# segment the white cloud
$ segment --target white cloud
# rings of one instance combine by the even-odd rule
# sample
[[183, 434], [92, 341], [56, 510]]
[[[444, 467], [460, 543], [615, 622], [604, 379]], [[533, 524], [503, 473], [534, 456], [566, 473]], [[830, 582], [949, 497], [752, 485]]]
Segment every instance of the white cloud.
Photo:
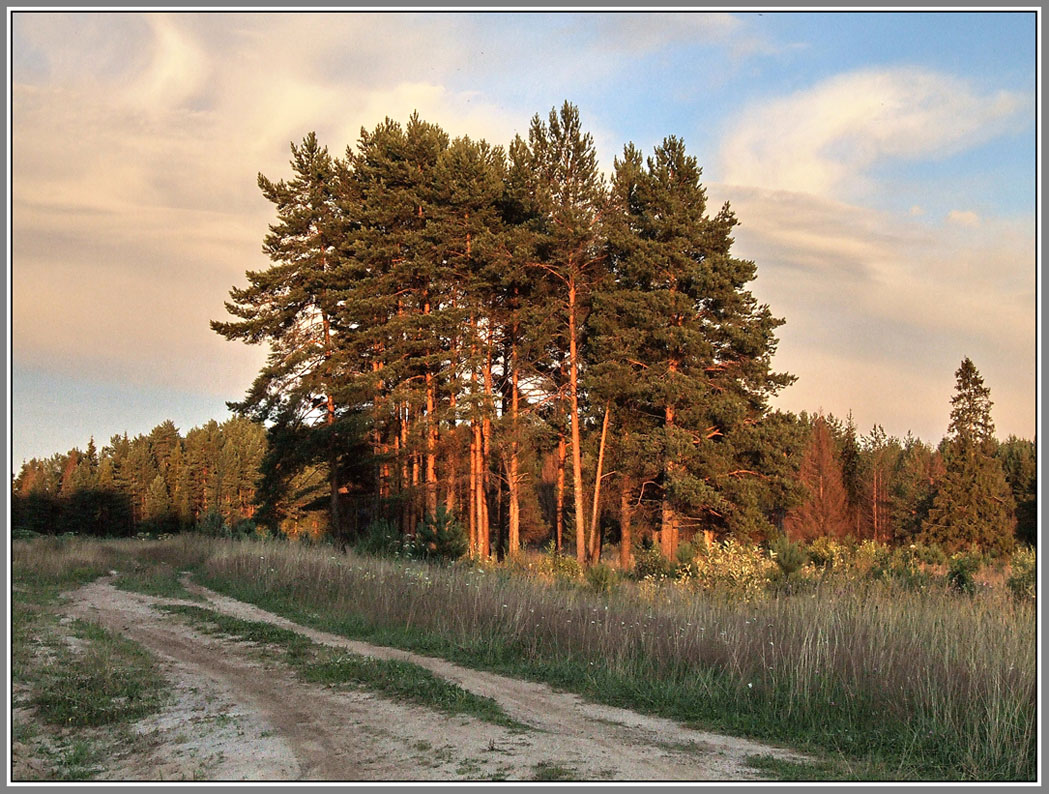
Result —
[[975, 226], [980, 224], [980, 216], [976, 213], [972, 211], [952, 210], [947, 215], [947, 221], [953, 224], [965, 226]]
[[1035, 242], [1033, 218], [985, 219], [980, 224], [945, 227], [918, 217], [891, 214], [808, 195], [710, 183], [712, 201], [730, 200], [740, 220], [734, 252], [758, 263], [754, 294], [788, 322], [778, 331], [781, 341], [774, 366], [798, 375], [800, 380], [783, 394], [777, 404], [791, 410], [812, 410], [820, 405], [840, 416], [852, 408], [862, 429], [876, 422], [897, 435], [911, 430], [927, 440], [939, 441], [945, 426], [954, 372], [963, 356], [970, 355], [994, 390], [995, 417], [1000, 435], [1032, 436], [1034, 424], [1035, 364]]
[[867, 187], [866, 174], [870, 167], [882, 160], [944, 157], [985, 141], [1028, 120], [1031, 108], [1019, 94], [1002, 91], [983, 96], [959, 78], [913, 68], [854, 71], [828, 79], [813, 87], [755, 104], [742, 113], [726, 134], [720, 154], [719, 173], [723, 182], [842, 198], [855, 197]]
[[416, 21], [396, 15], [329, 15], [322, 21], [307, 15], [87, 15], [41, 14], [19, 21], [19, 40], [49, 59], [33, 71], [15, 69], [13, 88], [13, 351], [16, 361], [51, 365], [64, 371], [239, 396], [249, 384], [265, 352], [223, 340], [208, 327], [208, 320], [224, 318], [222, 302], [231, 286], [244, 284], [244, 271], [267, 266], [260, 246], [273, 210], [256, 189], [257, 171], [279, 179], [288, 174], [289, 144], [313, 129], [336, 156], [356, 140], [362, 125], [371, 127], [388, 115], [404, 122], [414, 109], [450, 132], [506, 142], [514, 129], [509, 116], [474, 94], [451, 92], [438, 79], [406, 81], [402, 77], [416, 61], [440, 72], [463, 58], [439, 32], [453, 17]]

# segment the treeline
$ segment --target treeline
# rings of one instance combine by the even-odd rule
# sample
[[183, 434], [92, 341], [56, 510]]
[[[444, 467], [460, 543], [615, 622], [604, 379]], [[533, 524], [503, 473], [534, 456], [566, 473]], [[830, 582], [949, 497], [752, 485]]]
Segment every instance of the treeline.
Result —
[[810, 541], [818, 537], [868, 539], [892, 545], [918, 543], [950, 552], [976, 547], [993, 552], [1008, 552], [1016, 541], [1034, 547], [1037, 539], [1037, 474], [1035, 442], [1011, 436], [1002, 443], [990, 436], [977, 457], [964, 450], [958, 438], [949, 436], [934, 447], [910, 434], [902, 439], [887, 435], [879, 424], [865, 435], [860, 435], [851, 419], [801, 413], [800, 420], [810, 426], [798, 479], [805, 488], [805, 499], [786, 514], [783, 530], [792, 540]]
[[182, 436], [171, 420], [161, 423], [148, 434], [129, 439], [126, 434], [115, 436], [99, 451], [92, 438], [83, 451], [78, 448], [41, 460], [35, 458], [25, 463], [12, 483], [12, 528], [44, 534], [71, 532], [104, 536], [126, 536], [140, 532], [163, 533], [195, 528], [213, 532], [242, 527], [256, 515], [256, 485], [267, 444], [265, 428], [245, 418], [235, 417], [221, 424], [212, 421]]

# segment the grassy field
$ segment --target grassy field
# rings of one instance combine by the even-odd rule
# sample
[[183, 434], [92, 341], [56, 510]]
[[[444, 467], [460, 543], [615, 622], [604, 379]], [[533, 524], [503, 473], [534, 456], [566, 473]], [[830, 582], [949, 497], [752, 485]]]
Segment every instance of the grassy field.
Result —
[[529, 576], [529, 567], [436, 566], [339, 554], [329, 547], [270, 542], [231, 541], [185, 536], [162, 541], [69, 541], [60, 555], [47, 540], [14, 543], [14, 567], [36, 572], [50, 567], [73, 572], [81, 579], [108, 568], [137, 571], [125, 587], [177, 588], [177, 571], [191, 569], [200, 583], [308, 625], [342, 635], [437, 655], [468, 665], [546, 682], [599, 701], [670, 717], [695, 726], [781, 743], [820, 755], [818, 766], [768, 768], [782, 779], [938, 780], [1034, 780], [1036, 772], [1036, 612], [1033, 601], [1014, 598], [1006, 587], [985, 587], [964, 594], [935, 581], [911, 588], [893, 580], [833, 578], [809, 586], [748, 599], [657, 580], [598, 588], [583, 578]]

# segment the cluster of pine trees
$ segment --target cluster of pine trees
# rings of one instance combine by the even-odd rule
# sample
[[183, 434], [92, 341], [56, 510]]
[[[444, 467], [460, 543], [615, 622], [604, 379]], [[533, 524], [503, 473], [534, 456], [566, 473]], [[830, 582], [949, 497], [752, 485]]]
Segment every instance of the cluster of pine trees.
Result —
[[473, 555], [511, 555], [524, 544], [552, 542], [586, 564], [599, 558], [603, 543], [617, 542], [624, 565], [638, 540], [652, 540], [668, 558], [693, 536], [763, 541], [781, 532], [800, 540], [822, 535], [1007, 550], [1014, 538], [1035, 543], [1035, 443], [995, 440], [988, 391], [968, 358], [959, 369], [948, 437], [935, 449], [914, 438], [888, 438], [879, 426], [860, 438], [852, 422], [769, 410], [769, 401], [794, 378], [771, 370], [779, 320], [747, 290], [756, 266], [731, 254], [736, 218], [727, 204], [711, 213], [697, 163], [679, 139], [669, 136], [647, 157], [628, 144], [606, 180], [575, 107], [566, 102], [504, 148], [448, 134], [414, 114], [405, 126], [387, 119], [336, 158], [311, 133], [292, 149], [292, 178], [275, 182], [260, 174], [258, 185], [277, 213], [263, 246], [272, 263], [230, 292], [230, 320], [211, 323], [221, 336], [269, 348], [268, 360], [228, 423], [191, 430], [183, 440], [169, 421], [146, 436], [26, 464], [14, 483], [15, 527], [119, 534], [141, 528], [179, 528], [249, 520], [287, 534], [326, 532], [343, 544], [374, 526], [394, 524], [405, 537], [441, 512], [462, 523]]
[[672, 556], [680, 540], [693, 534], [765, 536], [797, 496], [798, 427], [767, 404], [793, 377], [770, 370], [779, 321], [747, 291], [756, 266], [731, 254], [736, 219], [728, 204], [710, 213], [696, 162], [678, 138], [668, 137], [647, 157], [628, 144], [608, 181], [600, 173], [591, 136], [582, 131], [577, 108], [566, 103], [505, 148], [449, 135], [415, 115], [404, 126], [387, 119], [336, 159], [311, 134], [292, 148], [292, 179], [275, 182], [260, 174], [259, 185], [277, 211], [264, 245], [273, 266], [247, 274], [248, 286], [233, 289], [226, 309], [237, 319], [212, 326], [229, 339], [270, 345], [268, 361], [237, 410], [272, 427], [264, 481], [266, 521], [280, 522], [293, 503], [281, 494], [304, 465], [327, 467], [331, 531], [344, 540], [360, 529], [362, 518], [395, 515], [405, 534], [442, 506], [467, 526], [470, 548], [477, 554], [513, 553], [527, 536], [548, 531], [585, 563], [598, 557], [605, 519], [613, 513], [628, 554], [633, 526], [652, 532], [665, 553]]
[[235, 417], [221, 424], [212, 421], [181, 436], [172, 421], [162, 422], [149, 433], [129, 439], [126, 434], [112, 437], [109, 444], [98, 451], [92, 437], [84, 451], [77, 448], [44, 460], [34, 458], [24, 464], [12, 484], [12, 527], [44, 534], [71, 532], [105, 536], [131, 535], [137, 532], [172, 532], [184, 529], [234, 527], [255, 515], [256, 484], [267, 445], [265, 428], [245, 418]]

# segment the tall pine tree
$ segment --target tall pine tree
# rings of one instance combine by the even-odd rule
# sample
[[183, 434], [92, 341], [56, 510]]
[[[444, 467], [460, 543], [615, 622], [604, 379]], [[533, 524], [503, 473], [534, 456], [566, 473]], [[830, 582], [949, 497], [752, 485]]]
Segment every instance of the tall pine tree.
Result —
[[922, 525], [920, 537], [924, 542], [936, 543], [948, 551], [976, 547], [996, 553], [1010, 552], [1015, 542], [1015, 506], [1012, 493], [999, 460], [993, 456], [995, 442], [989, 389], [970, 359], [966, 356], [956, 373], [956, 392], [951, 401], [952, 411], [944, 453], [946, 473], [939, 484], [928, 515]]

